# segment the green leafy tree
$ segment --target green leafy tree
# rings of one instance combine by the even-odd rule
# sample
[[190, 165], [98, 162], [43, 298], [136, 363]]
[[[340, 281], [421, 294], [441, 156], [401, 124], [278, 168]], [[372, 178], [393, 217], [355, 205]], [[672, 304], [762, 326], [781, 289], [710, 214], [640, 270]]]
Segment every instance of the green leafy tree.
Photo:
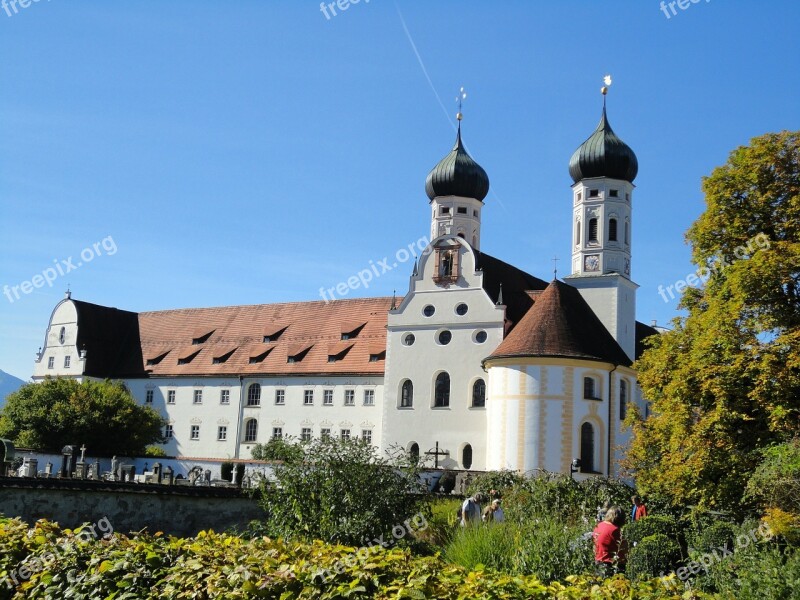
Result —
[[674, 502], [739, 511], [747, 479], [762, 459], [762, 448], [793, 437], [800, 424], [800, 132], [783, 132], [754, 138], [750, 145], [733, 150], [727, 163], [703, 180], [707, 209], [686, 233], [704, 286], [686, 288], [679, 305], [689, 313], [675, 320], [673, 331], [651, 338], [651, 346], [636, 364], [644, 394], [652, 403], [652, 417], [642, 421], [634, 412], [629, 418], [635, 434], [627, 463], [643, 492], [672, 498]]
[[42, 382], [27, 384], [9, 396], [0, 416], [0, 436], [14, 440], [17, 446], [57, 452], [66, 444], [84, 444], [95, 455], [135, 455], [144, 453], [149, 444], [164, 442], [162, 431], [164, 420], [154, 409], [140, 406], [121, 383], [109, 381], [85, 381], [80, 383], [72, 379], [48, 378]]
[[[389, 540], [394, 526], [406, 527], [405, 522], [426, 510], [418, 463], [403, 452], [393, 453], [384, 458], [378, 455], [374, 446], [362, 440], [342, 440], [334, 438], [312, 440], [302, 446], [302, 455], [293, 454], [275, 468], [274, 480], [263, 483], [260, 490], [262, 506], [268, 514], [267, 527], [272, 535], [292, 538], [315, 539], [358, 545], [367, 543], [382, 535]], [[409, 529], [420, 528], [418, 519]]]
[[286, 438], [273, 438], [264, 444], [256, 444], [251, 452], [252, 458], [256, 460], [271, 461], [286, 461], [300, 459], [305, 454], [301, 444], [297, 443], [291, 437]]

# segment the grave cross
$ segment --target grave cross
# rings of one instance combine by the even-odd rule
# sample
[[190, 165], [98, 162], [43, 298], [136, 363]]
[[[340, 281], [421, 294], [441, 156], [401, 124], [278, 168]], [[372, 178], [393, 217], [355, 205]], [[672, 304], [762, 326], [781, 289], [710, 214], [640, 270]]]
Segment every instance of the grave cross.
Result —
[[435, 445], [435, 451], [426, 451], [425, 454], [429, 456], [435, 456], [435, 468], [438, 468], [439, 464], [439, 456], [449, 456], [449, 450], [439, 450], [439, 442], [437, 441]]
[[85, 460], [85, 453], [87, 449], [85, 446], [85, 444], [83, 444], [80, 449], [81, 451], [81, 455], [80, 462], [84, 462]]

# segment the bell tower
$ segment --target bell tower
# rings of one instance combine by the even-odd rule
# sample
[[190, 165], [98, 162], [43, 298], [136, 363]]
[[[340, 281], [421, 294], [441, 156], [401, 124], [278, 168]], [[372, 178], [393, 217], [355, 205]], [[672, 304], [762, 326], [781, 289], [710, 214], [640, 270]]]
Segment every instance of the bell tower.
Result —
[[633, 182], [638, 172], [638, 162], [633, 150], [614, 133], [607, 119], [606, 99], [611, 79], [608, 75], [601, 91], [603, 95], [603, 108], [600, 122], [594, 132], [572, 155], [569, 165], [569, 172], [573, 180], [572, 191], [572, 273], [564, 280], [580, 290], [584, 298], [632, 360], [635, 352], [635, 292], [638, 287], [631, 279], [631, 254]]

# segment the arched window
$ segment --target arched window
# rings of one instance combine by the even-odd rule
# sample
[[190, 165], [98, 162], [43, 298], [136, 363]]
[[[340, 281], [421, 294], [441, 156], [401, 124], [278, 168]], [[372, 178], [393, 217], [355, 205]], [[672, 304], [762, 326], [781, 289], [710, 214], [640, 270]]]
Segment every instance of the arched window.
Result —
[[434, 407], [449, 407], [450, 389], [450, 375], [446, 372], [442, 372], [437, 376], [435, 385], [434, 396]]
[[584, 377], [583, 381], [584, 383], [584, 399], [598, 399], [596, 391], [595, 380], [593, 377]]
[[624, 227], [624, 242], [625, 244], [629, 244], [629, 224], [627, 220], [626, 221]]
[[617, 241], [617, 219], [612, 217], [609, 221], [609, 230], [608, 237], [609, 241]]
[[412, 443], [409, 448], [408, 452], [412, 459], [417, 460], [419, 459], [419, 445], [416, 443]]
[[257, 438], [258, 427], [258, 423], [256, 419], [248, 419], [245, 424], [245, 435], [244, 442], [255, 442]]
[[585, 423], [581, 426], [580, 447], [581, 472], [587, 473], [591, 473], [595, 472], [594, 460], [595, 450], [594, 427], [589, 423]]
[[598, 238], [598, 222], [597, 218], [591, 218], [589, 221], [588, 241], [593, 242], [597, 242]]
[[261, 386], [257, 383], [253, 383], [248, 387], [247, 396], [247, 406], [260, 406], [261, 390]]
[[401, 390], [401, 399], [400, 406], [403, 408], [408, 408], [413, 406], [413, 383], [409, 380], [405, 380], [402, 385]]
[[477, 379], [473, 385], [472, 402], [472, 407], [485, 407], [486, 389], [485, 383], [483, 379]]
[[577, 220], [576, 224], [576, 228], [575, 245], [580, 245], [581, 243], [581, 222]]
[[620, 380], [620, 390], [619, 399], [620, 403], [619, 410], [619, 417], [622, 422], [626, 417], [627, 411], [628, 391], [627, 380]]
[[466, 444], [462, 451], [462, 465], [464, 469], [470, 469], [472, 465], [473, 457], [473, 452], [472, 448], [470, 444]]

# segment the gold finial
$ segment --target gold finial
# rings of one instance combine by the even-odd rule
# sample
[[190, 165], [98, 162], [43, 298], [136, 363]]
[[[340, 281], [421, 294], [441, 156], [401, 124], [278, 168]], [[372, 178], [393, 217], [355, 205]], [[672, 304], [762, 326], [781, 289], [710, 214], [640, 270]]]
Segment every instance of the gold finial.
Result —
[[458, 104], [459, 109], [456, 116], [457, 120], [460, 121], [463, 119], [462, 108], [463, 100], [466, 99], [467, 95], [465, 91], [463, 86], [462, 86], [459, 93], [456, 98], [456, 101]]
[[612, 79], [610, 75], [606, 75], [603, 80], [605, 85], [601, 88], [601, 92], [603, 96], [606, 96], [608, 92], [608, 88], [610, 87], [612, 83]]

